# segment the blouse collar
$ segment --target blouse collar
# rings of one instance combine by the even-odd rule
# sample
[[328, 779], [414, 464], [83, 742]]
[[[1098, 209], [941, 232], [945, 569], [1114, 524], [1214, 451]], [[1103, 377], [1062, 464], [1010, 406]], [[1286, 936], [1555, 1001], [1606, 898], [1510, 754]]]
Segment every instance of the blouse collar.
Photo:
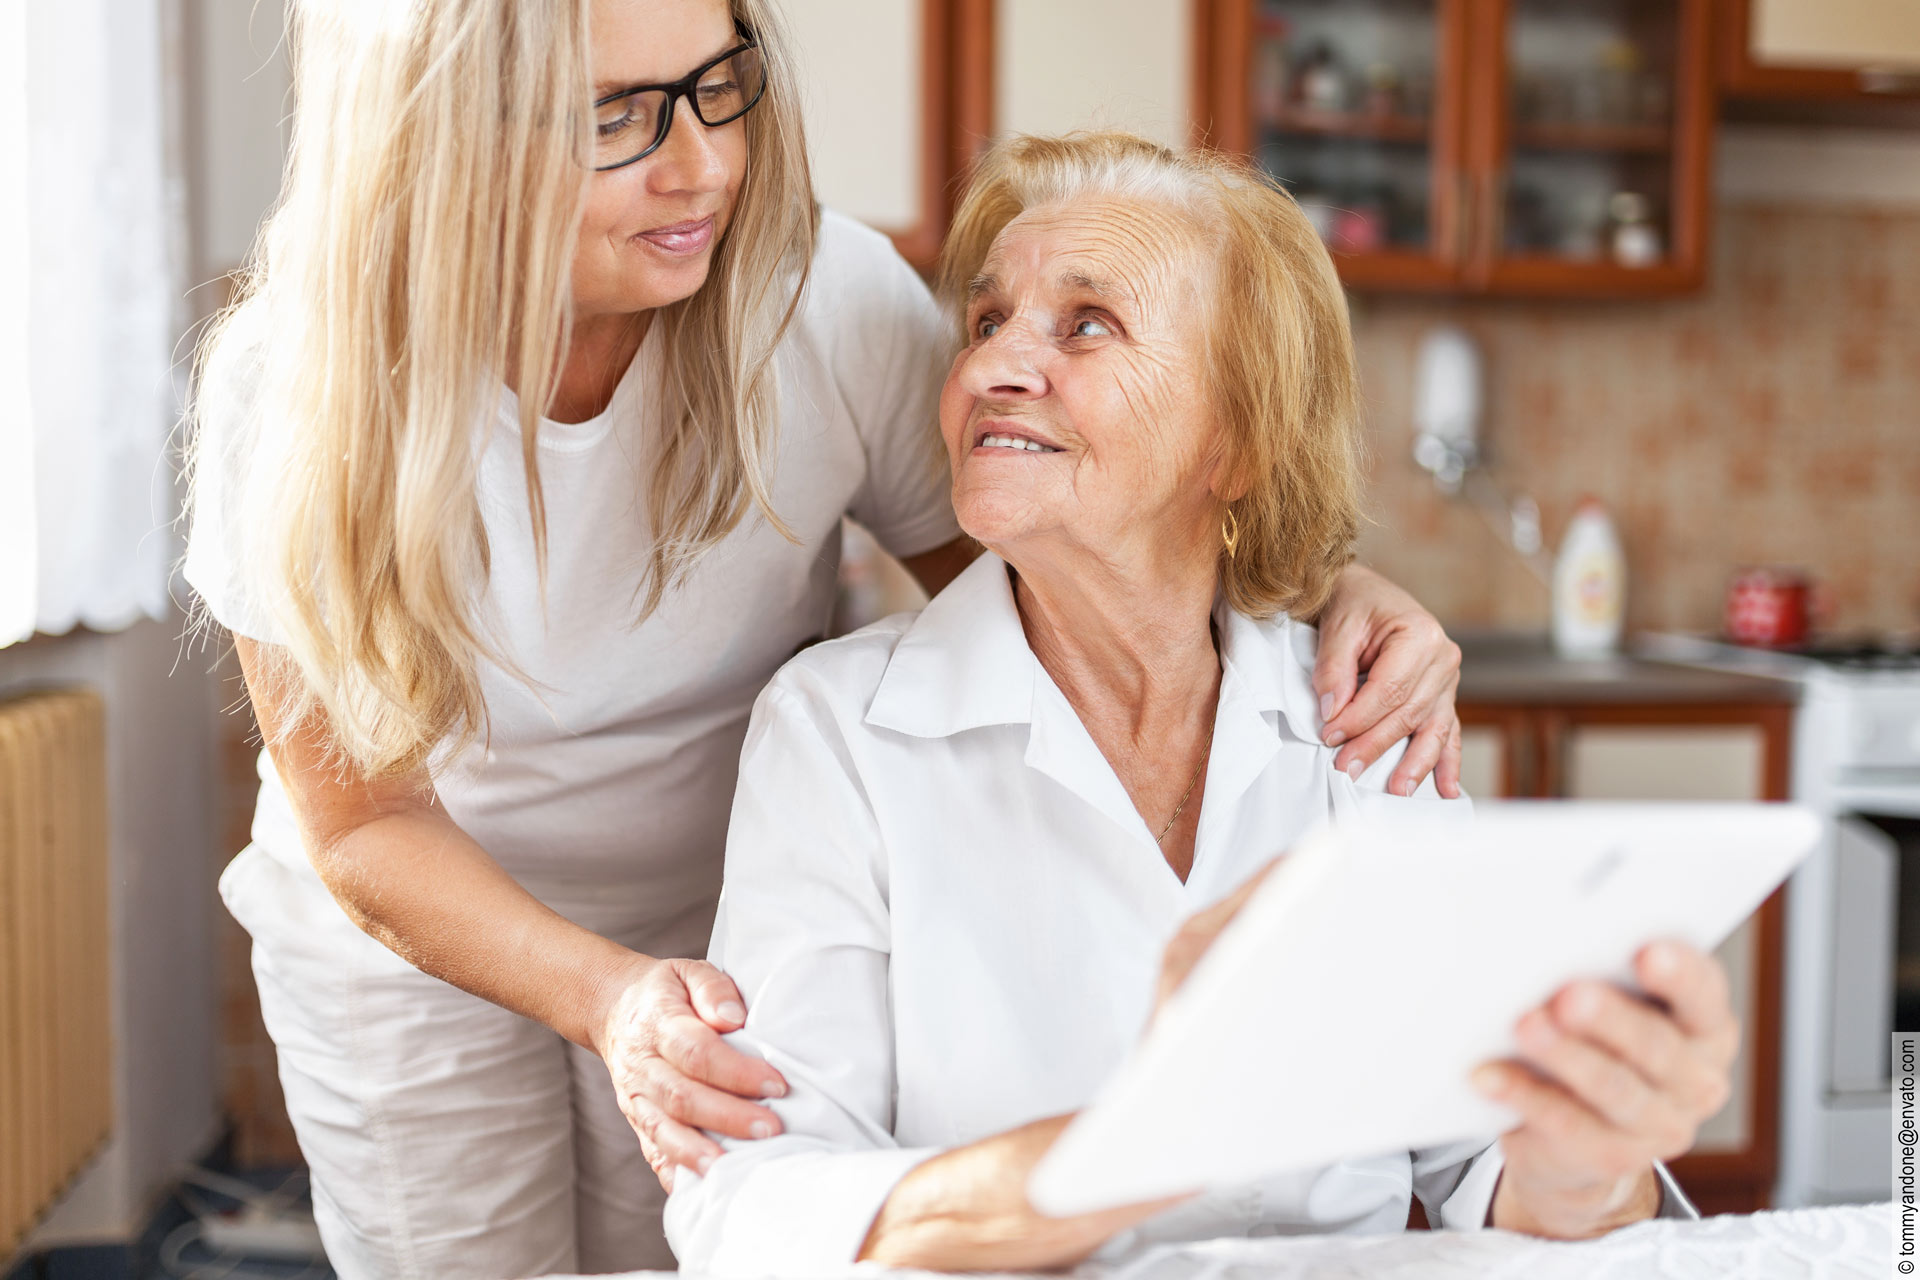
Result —
[[[1037, 708], [1060, 696], [1025, 639], [1005, 561], [987, 551], [929, 603], [898, 641], [865, 718], [868, 724], [923, 738], [943, 737], [990, 725], [1034, 724]], [[1222, 600], [1215, 603], [1214, 618], [1220, 634], [1223, 671], [1220, 726], [1227, 727], [1236, 711], [1277, 714], [1293, 738], [1318, 744], [1322, 724], [1311, 680], [1315, 641], [1314, 630], [1283, 615], [1262, 621], [1233, 610]]]

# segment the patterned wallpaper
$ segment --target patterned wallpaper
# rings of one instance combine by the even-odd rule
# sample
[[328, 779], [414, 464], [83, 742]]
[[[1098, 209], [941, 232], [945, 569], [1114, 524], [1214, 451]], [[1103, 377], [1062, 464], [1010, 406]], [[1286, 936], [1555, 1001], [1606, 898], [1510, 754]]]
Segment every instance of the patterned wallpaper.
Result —
[[1549, 613], [1548, 592], [1464, 503], [1443, 498], [1411, 460], [1411, 395], [1418, 338], [1436, 322], [1460, 323], [1480, 342], [1489, 370], [1482, 438], [1495, 477], [1539, 502], [1549, 548], [1562, 533], [1578, 498], [1590, 492], [1609, 504], [1629, 557], [1629, 628], [1715, 629], [1729, 575], [1739, 566], [1776, 563], [1809, 569], [1829, 592], [1833, 632], [1920, 631], [1920, 210], [1878, 211], [1736, 205], [1719, 210], [1710, 283], [1694, 297], [1664, 302], [1527, 302], [1368, 298], [1356, 301], [1355, 320], [1372, 447], [1372, 527], [1363, 538], [1362, 557], [1415, 592], [1451, 626], [1545, 626]]

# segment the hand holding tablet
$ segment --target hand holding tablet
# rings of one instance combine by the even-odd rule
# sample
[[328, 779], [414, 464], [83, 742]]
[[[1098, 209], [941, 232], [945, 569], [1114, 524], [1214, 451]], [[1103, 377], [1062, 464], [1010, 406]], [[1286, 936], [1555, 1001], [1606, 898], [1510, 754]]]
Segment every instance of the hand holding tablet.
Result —
[[1520, 1017], [1578, 978], [1597, 978], [1639, 992], [1632, 960], [1647, 942], [1666, 937], [1708, 951], [1750, 914], [1817, 842], [1819, 822], [1806, 811], [1774, 805], [1607, 805], [1552, 803], [1493, 805], [1472, 821], [1436, 827], [1402, 819], [1371, 819], [1311, 836], [1272, 870], [1166, 1003], [1136, 1051], [1053, 1146], [1028, 1185], [1036, 1208], [1061, 1215], [1234, 1183], [1380, 1151], [1413, 1149], [1512, 1129], [1522, 1113], [1482, 1095], [1469, 1077], [1488, 1060], [1533, 1056], [1514, 1036]]

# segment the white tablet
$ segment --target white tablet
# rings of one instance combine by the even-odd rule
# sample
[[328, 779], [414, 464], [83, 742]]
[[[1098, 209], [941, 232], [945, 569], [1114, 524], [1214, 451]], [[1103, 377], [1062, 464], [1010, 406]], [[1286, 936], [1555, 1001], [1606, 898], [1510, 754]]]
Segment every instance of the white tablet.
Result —
[[1631, 959], [1650, 940], [1673, 937], [1710, 950], [1752, 913], [1818, 841], [1821, 824], [1809, 810], [1783, 805], [1640, 805], [1547, 802], [1486, 805], [1466, 822], [1374, 817], [1318, 832], [1290, 853], [1217, 940], [1126, 1062], [1056, 1142], [1031, 1176], [1028, 1195], [1041, 1212], [1063, 1215], [1239, 1183], [1292, 1169], [1504, 1132], [1518, 1115], [1475, 1092], [1467, 1078], [1478, 1063], [1517, 1054], [1512, 1032], [1518, 1019], [1573, 978], [1601, 976], [1632, 986]]

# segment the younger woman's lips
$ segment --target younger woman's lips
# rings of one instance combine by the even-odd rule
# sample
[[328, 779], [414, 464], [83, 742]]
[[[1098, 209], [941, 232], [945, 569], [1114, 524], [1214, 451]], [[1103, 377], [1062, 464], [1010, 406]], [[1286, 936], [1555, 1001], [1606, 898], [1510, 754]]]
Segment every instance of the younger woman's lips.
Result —
[[636, 237], [669, 254], [689, 256], [703, 252], [713, 239], [714, 218], [710, 216], [695, 222], [682, 223], [638, 233]]

